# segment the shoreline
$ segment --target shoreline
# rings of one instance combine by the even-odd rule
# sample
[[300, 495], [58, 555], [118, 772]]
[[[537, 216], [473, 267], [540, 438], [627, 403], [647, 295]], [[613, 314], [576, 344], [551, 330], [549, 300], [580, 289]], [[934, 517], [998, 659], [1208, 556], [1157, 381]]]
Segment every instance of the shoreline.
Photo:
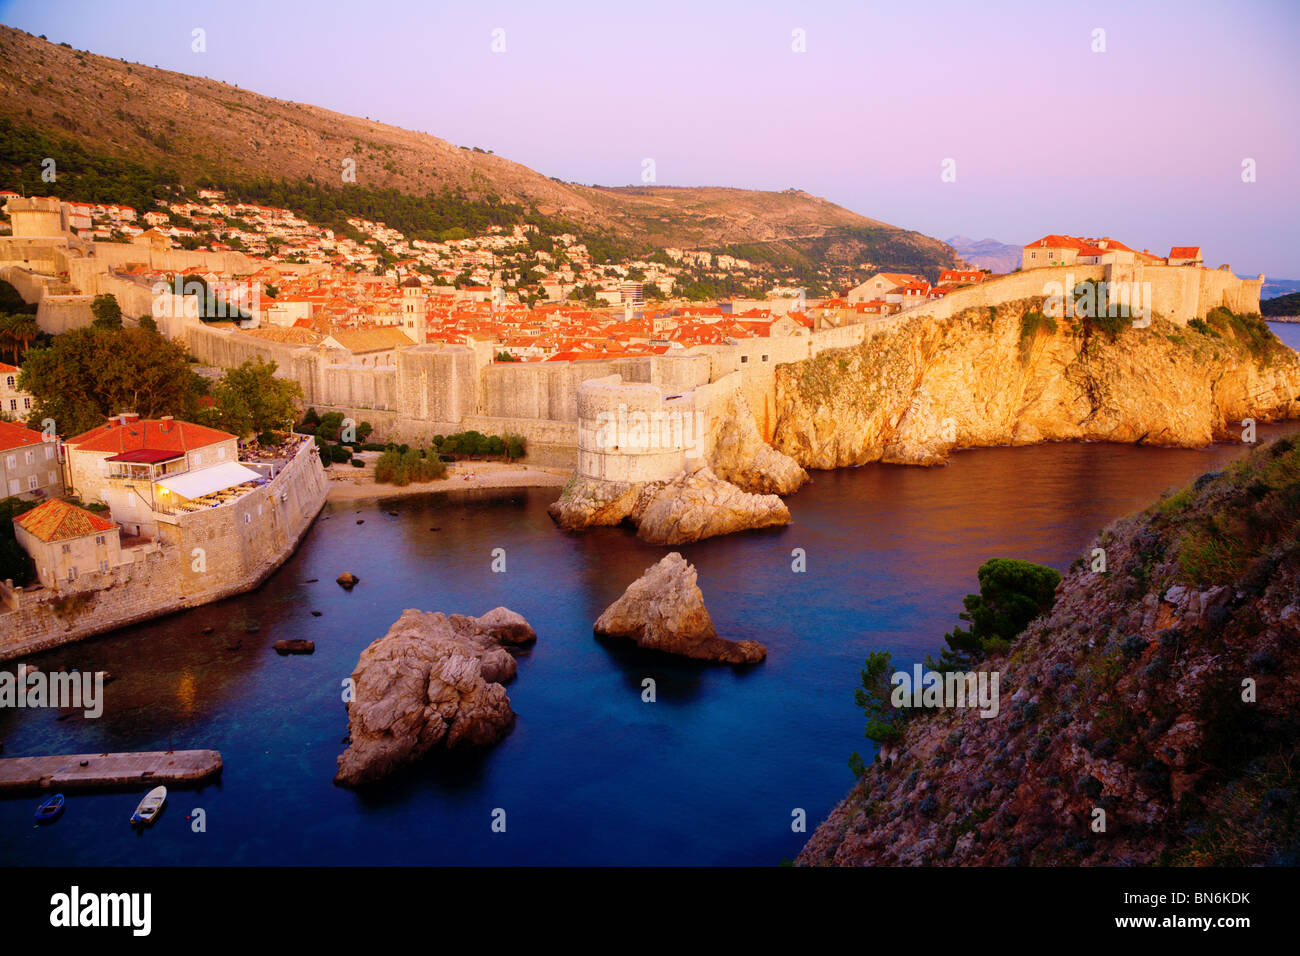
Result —
[[447, 478], [426, 482], [413, 482], [405, 486], [375, 483], [372, 468], [356, 470], [357, 479], [350, 473], [344, 478], [334, 478], [330, 473], [342, 466], [334, 465], [326, 473], [330, 480], [325, 502], [349, 502], [441, 492], [483, 489], [502, 489], [536, 487], [563, 487], [572, 475], [571, 470], [494, 462], [459, 462], [449, 465]]

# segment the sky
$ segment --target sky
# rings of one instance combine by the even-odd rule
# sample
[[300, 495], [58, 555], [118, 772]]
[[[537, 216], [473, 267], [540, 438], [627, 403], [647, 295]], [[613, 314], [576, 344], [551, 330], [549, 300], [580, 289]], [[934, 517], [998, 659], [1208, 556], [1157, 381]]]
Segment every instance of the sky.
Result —
[[[1235, 272], [1300, 279], [1300, 2], [925, 2], [803, 2], [641, 0], [274, 2], [0, 0], [0, 22], [99, 54], [225, 81], [258, 93], [358, 115], [483, 148], [563, 180], [605, 185], [641, 184], [645, 159], [653, 159], [657, 184], [806, 190], [864, 215], [943, 239], [960, 234], [1021, 245], [1049, 233], [1111, 237], [1164, 255], [1172, 245], [1201, 245], [1208, 265], [1230, 264]], [[191, 49], [196, 27], [206, 33], [206, 52]]]

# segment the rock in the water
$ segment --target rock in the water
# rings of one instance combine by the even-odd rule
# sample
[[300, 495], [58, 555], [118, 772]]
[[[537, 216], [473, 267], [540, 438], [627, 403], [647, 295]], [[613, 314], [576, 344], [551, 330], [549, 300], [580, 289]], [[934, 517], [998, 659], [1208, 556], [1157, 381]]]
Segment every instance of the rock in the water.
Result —
[[692, 474], [685, 474], [664, 486], [656, 493], [640, 516], [637, 536], [653, 544], [676, 544], [692, 542], [713, 536], [743, 530], [785, 525], [791, 521], [788, 508], [778, 496], [750, 494], [715, 476], [709, 468], [702, 468]]
[[636, 524], [640, 538], [655, 544], [682, 544], [733, 532], [788, 524], [791, 519], [785, 503], [775, 494], [751, 494], [718, 477], [707, 466], [679, 474], [674, 480], [643, 483], [612, 482], [576, 477], [548, 510], [553, 519], [566, 530], [616, 525], [626, 520]]
[[501, 642], [517, 643], [535, 636], [526, 621], [506, 608], [498, 608], [479, 618], [406, 609], [385, 635], [364, 650], [352, 675], [356, 695], [348, 704], [350, 745], [338, 759], [337, 784], [354, 786], [377, 780], [441, 747], [486, 746], [497, 742], [510, 732], [515, 716], [502, 684], [515, 676], [516, 662]]
[[348, 590], [350, 590], [360, 579], [350, 572], [343, 572], [336, 580], [339, 585]]
[[478, 624], [494, 639], [503, 644], [514, 645], [528, 643], [536, 640], [536, 633], [522, 616], [504, 607], [497, 607], [476, 619]]
[[672, 552], [650, 568], [601, 614], [594, 627], [596, 635], [628, 638], [639, 646], [693, 658], [731, 663], [750, 663], [762, 660], [766, 655], [766, 647], [755, 641], [734, 642], [718, 637], [698, 586], [696, 569], [686, 561], [680, 553]]
[[304, 639], [289, 639], [276, 642], [273, 646], [274, 650], [281, 655], [294, 654], [310, 654], [314, 653], [315, 646], [313, 641]]

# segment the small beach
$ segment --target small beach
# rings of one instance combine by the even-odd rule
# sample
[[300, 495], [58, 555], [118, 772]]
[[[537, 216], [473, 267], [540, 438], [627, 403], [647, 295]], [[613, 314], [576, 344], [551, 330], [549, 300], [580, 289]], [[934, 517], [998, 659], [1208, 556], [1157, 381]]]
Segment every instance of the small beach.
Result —
[[352, 469], [344, 465], [335, 465], [326, 472], [330, 482], [327, 501], [340, 502], [415, 495], [437, 492], [476, 489], [538, 487], [563, 487], [572, 473], [569, 469], [544, 468], [516, 463], [490, 462], [457, 462], [448, 466], [447, 478], [429, 482], [413, 482], [404, 486], [375, 483], [373, 465], [364, 469]]

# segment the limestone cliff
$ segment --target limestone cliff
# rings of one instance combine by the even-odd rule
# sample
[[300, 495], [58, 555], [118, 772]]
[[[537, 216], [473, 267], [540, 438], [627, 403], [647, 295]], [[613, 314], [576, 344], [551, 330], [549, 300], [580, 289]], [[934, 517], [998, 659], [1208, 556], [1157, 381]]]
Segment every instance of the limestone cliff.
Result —
[[1216, 474], [1210, 474], [1102, 533], [1094, 546], [1104, 550], [1106, 569], [1101, 571], [1091, 547], [1059, 584], [1053, 609], [1030, 624], [1006, 654], [980, 666], [1000, 674], [1001, 707], [990, 720], [971, 709], [933, 709], [907, 720], [900, 743], [887, 747], [803, 848], [799, 864], [1077, 865], [1081, 864], [1296, 865], [1300, 845], [1300, 441], [1283, 438]]
[[1240, 430], [1240, 421], [1300, 417], [1300, 357], [1280, 343], [1258, 318], [1215, 314], [1193, 328], [1153, 318], [1148, 328], [1132, 328], [1128, 322], [1112, 323], [1113, 335], [1094, 321], [1042, 318], [1042, 300], [1022, 300], [938, 320], [921, 317], [873, 334], [860, 346], [823, 352], [812, 359], [777, 367], [773, 447], [809, 468], [834, 468], [876, 461], [922, 464], [941, 464], [953, 448], [1085, 439], [1196, 447]]

